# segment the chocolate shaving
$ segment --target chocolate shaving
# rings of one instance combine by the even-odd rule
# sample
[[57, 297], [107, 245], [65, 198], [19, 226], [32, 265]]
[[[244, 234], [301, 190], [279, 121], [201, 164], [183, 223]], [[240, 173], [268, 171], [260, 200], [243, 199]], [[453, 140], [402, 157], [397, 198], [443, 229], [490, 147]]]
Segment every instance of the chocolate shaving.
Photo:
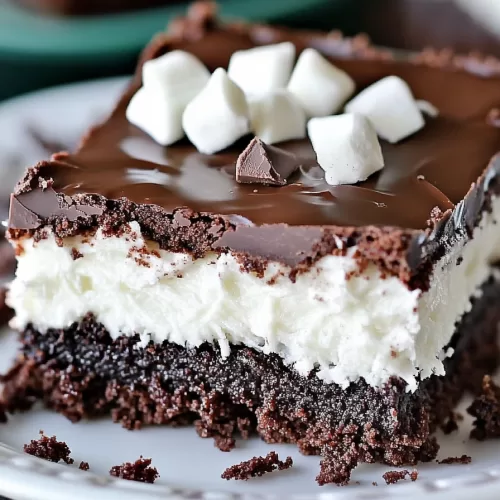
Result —
[[272, 451], [265, 457], [255, 457], [247, 461], [245, 461], [227, 468], [221, 476], [224, 479], [228, 480], [232, 479], [239, 480], [247, 480], [251, 477], [261, 476], [267, 473], [273, 472], [275, 470], [285, 470], [293, 466], [293, 461], [291, 457], [287, 457], [285, 461], [280, 461], [277, 452]]
[[249, 184], [256, 184], [282, 186], [287, 185], [287, 179], [300, 167], [301, 162], [297, 156], [274, 146], [268, 145], [258, 138], [256, 136], [238, 158], [236, 165], [236, 181], [240, 183]]

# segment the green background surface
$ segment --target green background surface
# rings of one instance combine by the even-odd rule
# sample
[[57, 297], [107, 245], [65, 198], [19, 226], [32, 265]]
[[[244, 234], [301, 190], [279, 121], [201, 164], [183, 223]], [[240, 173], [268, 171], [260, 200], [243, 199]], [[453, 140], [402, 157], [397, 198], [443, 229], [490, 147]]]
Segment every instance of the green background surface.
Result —
[[[111, 15], [76, 18], [61, 18], [42, 16], [15, 6], [7, 2], [0, 3], [0, 99], [46, 86], [73, 81], [130, 73], [133, 69], [138, 53], [154, 34], [164, 28], [170, 19], [185, 12], [186, 4]], [[220, 0], [221, 16], [228, 18], [239, 18], [297, 27], [330, 29], [341, 26], [349, 31], [348, 0]]]

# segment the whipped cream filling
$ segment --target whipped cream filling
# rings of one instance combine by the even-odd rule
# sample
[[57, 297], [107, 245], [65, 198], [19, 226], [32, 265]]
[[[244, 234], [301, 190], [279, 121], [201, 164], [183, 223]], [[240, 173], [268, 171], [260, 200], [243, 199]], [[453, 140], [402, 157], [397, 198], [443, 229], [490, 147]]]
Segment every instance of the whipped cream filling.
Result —
[[17, 275], [10, 287], [8, 302], [17, 312], [12, 326], [21, 329], [32, 323], [38, 330], [67, 327], [91, 311], [113, 336], [140, 334], [142, 343], [168, 341], [187, 346], [197, 346], [205, 342], [217, 342], [223, 357], [229, 355], [232, 344], [242, 344], [267, 353], [276, 353], [303, 375], [318, 366], [320, 379], [346, 386], [362, 377], [372, 386], [381, 386], [392, 376], [398, 376], [408, 382], [410, 391], [416, 389], [419, 375], [423, 378], [444, 373], [443, 360], [451, 352], [444, 352], [462, 315], [471, 309], [471, 299], [480, 293], [480, 287], [492, 274], [491, 263], [500, 259], [500, 232], [494, 222], [500, 217], [500, 199], [494, 199], [492, 212], [484, 215], [471, 240], [458, 245], [436, 264], [429, 291], [410, 290], [395, 277], [383, 278], [376, 266], [370, 266], [359, 274], [346, 278], [359, 267], [351, 253], [346, 256], [325, 256], [293, 283], [287, 276], [290, 269], [279, 263], [270, 263], [263, 278], [241, 270], [239, 262], [231, 253], [219, 255], [215, 253], [194, 260], [188, 255], [160, 250], [156, 243], [143, 239], [138, 223], [130, 222], [129, 233], [107, 236], [100, 230], [91, 236], [66, 238], [59, 247], [53, 234], [39, 242], [29, 239], [17, 241], [25, 250], [19, 255]]

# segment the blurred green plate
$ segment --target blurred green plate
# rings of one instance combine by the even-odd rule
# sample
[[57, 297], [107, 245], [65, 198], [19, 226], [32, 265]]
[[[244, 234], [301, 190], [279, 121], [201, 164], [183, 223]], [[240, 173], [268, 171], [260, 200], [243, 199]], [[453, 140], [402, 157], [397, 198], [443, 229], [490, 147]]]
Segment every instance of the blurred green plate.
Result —
[[[41, 16], [5, 1], [0, 1], [0, 98], [53, 84], [130, 72], [138, 54], [154, 33], [163, 29], [170, 19], [186, 11], [186, 3], [163, 7], [111, 15], [71, 18]], [[347, 4], [350, 0], [220, 0], [221, 16], [243, 18], [248, 20], [328, 29], [338, 26], [338, 15], [341, 4]]]

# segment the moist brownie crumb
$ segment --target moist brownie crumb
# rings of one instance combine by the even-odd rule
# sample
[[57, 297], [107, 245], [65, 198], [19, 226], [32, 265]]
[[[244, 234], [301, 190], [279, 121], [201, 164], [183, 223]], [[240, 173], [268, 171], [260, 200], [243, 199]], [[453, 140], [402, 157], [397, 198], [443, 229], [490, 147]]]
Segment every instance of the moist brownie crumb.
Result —
[[3, 385], [3, 389], [1, 393], [1, 400], [5, 410], [10, 413], [21, 411], [25, 411], [30, 410], [37, 398], [36, 394], [30, 382], [33, 378], [32, 371], [36, 363], [32, 360], [25, 363], [19, 361], [5, 374], [0, 374], [0, 381]]
[[280, 470], [285, 470], [293, 466], [293, 461], [291, 457], [287, 457], [285, 461], [280, 461], [277, 452], [272, 451], [265, 457], [255, 457], [247, 461], [245, 461], [227, 468], [221, 476], [224, 479], [228, 480], [232, 479], [239, 480], [247, 480], [251, 477], [261, 476], [267, 473], [272, 472], [277, 469]]
[[79, 469], [84, 471], [88, 471], [90, 468], [89, 464], [86, 462], [82, 461], [79, 466]]
[[382, 476], [386, 483], [387, 484], [394, 484], [404, 479], [408, 476], [413, 482], [417, 480], [418, 476], [418, 471], [414, 470], [411, 473], [407, 470], [403, 470], [401, 471], [388, 471]]
[[471, 431], [470, 438], [482, 441], [486, 439], [500, 436], [500, 388], [493, 381], [489, 375], [485, 375], [482, 384], [482, 391], [474, 400], [466, 411], [475, 418], [473, 425], [473, 430]]
[[228, 437], [216, 436], [214, 439], [214, 444], [220, 451], [227, 452], [231, 451], [235, 446], [235, 442], [234, 438]]
[[373, 487], [374, 486], [378, 486], [378, 483], [376, 482], [372, 482]]
[[[198, 419], [194, 421], [195, 430], [200, 437], [205, 438], [214, 438], [214, 444], [220, 451], [227, 452], [231, 451], [235, 446], [235, 441], [234, 436], [237, 432], [244, 439], [248, 439], [254, 426], [252, 419], [247, 416], [239, 416], [232, 421], [229, 421], [222, 410], [220, 417], [213, 415], [209, 417], [205, 416], [203, 419]], [[209, 396], [209, 404], [214, 405], [221, 404], [220, 397], [214, 394]]]
[[44, 435], [43, 431], [40, 431], [40, 439], [36, 440], [31, 440], [30, 444], [24, 444], [24, 452], [33, 456], [57, 463], [62, 460], [67, 464], [73, 464], [74, 460], [70, 456], [71, 451], [65, 442], [57, 441], [56, 436], [48, 437]]
[[439, 461], [436, 462], [439, 464], [468, 464], [472, 461], [471, 457], [464, 454], [460, 457], [449, 457]]
[[154, 483], [159, 476], [157, 469], [150, 466], [152, 461], [151, 459], [144, 459], [142, 456], [133, 463], [129, 462], [124, 463], [120, 466], [113, 466], [110, 471], [110, 475], [123, 479], [149, 483]]
[[323, 446], [321, 450], [322, 459], [320, 463], [320, 474], [315, 478], [320, 486], [331, 483], [341, 486], [348, 485], [352, 472], [360, 460], [360, 454], [350, 434], [343, 435], [343, 439], [334, 446], [330, 445]]

